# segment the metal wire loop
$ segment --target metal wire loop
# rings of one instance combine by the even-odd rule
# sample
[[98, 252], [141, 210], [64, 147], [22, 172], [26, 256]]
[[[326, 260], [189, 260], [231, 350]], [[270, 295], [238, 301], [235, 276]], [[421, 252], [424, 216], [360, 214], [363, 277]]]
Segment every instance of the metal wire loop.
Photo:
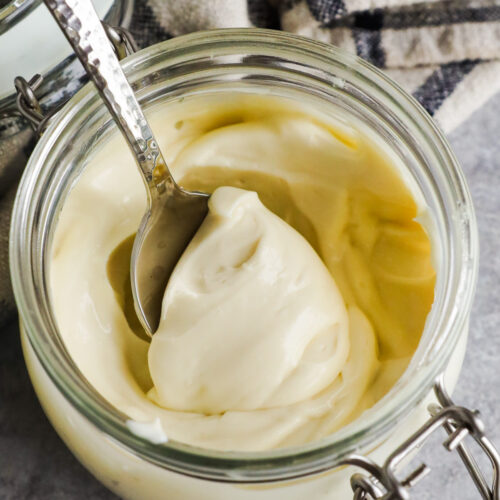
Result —
[[40, 74], [35, 74], [29, 81], [19, 76], [15, 78], [14, 83], [17, 94], [16, 101], [17, 107], [20, 112], [30, 123], [35, 130], [38, 128], [44, 117], [38, 100], [34, 91], [41, 85], [43, 78]]
[[120, 60], [133, 53], [137, 52], [139, 49], [135, 40], [131, 33], [126, 29], [121, 27], [115, 26], [114, 27], [104, 22], [102, 22], [105, 31], [114, 48], [118, 58]]
[[[431, 415], [430, 419], [390, 455], [382, 467], [361, 456], [350, 456], [343, 461], [342, 465], [353, 465], [365, 470], [368, 474], [355, 473], [351, 478], [351, 485], [354, 495], [354, 500], [408, 500], [410, 496], [409, 489], [427, 474], [431, 469], [422, 463], [401, 481], [394, 474], [401, 462], [420, 447], [428, 437], [440, 428], [444, 428], [449, 435], [442, 445], [449, 451], [457, 451], [474, 482], [483, 500], [500, 500], [499, 478], [500, 472], [500, 456], [492, 443], [484, 434], [484, 425], [479, 416], [479, 412], [455, 405], [445, 390], [443, 379], [441, 376], [435, 383], [434, 389], [439, 405], [432, 405], [428, 408]], [[493, 472], [493, 478], [490, 485], [470, 452], [463, 441], [466, 436], [471, 436], [490, 460]]]

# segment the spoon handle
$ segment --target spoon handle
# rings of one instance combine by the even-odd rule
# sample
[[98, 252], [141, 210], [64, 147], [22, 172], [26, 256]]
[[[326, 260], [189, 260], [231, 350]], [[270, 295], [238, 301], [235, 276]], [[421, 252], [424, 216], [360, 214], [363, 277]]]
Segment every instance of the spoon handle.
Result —
[[82, 64], [94, 83], [133, 152], [145, 182], [153, 196], [163, 193], [167, 190], [179, 189], [171, 175], [150, 127], [128, 82], [97, 14], [90, 0], [43, 0], [68, 40]]

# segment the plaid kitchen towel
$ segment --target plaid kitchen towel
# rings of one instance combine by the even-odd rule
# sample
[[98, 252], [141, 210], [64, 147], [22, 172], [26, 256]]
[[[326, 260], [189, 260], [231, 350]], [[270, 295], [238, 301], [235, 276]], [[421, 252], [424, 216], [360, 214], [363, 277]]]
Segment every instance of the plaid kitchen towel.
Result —
[[336, 45], [356, 54], [382, 69], [416, 97], [441, 125], [445, 132], [449, 132], [500, 89], [500, 0], [428, 0], [424, 2], [415, 0], [146, 0], [137, 0], [136, 12], [131, 29], [140, 45], [144, 46], [166, 38], [194, 31], [222, 27], [259, 27], [280, 29]]
[[[229, 27], [259, 27], [280, 29], [336, 45], [360, 56], [384, 70], [417, 98], [430, 114], [434, 116], [445, 132], [449, 132], [500, 89], [500, 0], [363, 0], [136, 0], [131, 30], [140, 46], [144, 47], [171, 37], [199, 30]], [[8, 277], [7, 246], [8, 223], [14, 188], [0, 199], [0, 324], [13, 314], [14, 304]]]

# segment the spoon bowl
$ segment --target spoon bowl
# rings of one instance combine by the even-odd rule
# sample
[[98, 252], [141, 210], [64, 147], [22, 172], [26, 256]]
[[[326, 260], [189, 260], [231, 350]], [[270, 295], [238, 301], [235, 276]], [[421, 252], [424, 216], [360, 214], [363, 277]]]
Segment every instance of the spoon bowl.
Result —
[[169, 278], [177, 262], [202, 222], [208, 211], [207, 202], [210, 195], [203, 193], [191, 192], [176, 188], [169, 193], [156, 196], [152, 201], [142, 221], [134, 241], [131, 260], [131, 281], [135, 307], [138, 317], [146, 331], [152, 335], [156, 330], [160, 320], [163, 295]]

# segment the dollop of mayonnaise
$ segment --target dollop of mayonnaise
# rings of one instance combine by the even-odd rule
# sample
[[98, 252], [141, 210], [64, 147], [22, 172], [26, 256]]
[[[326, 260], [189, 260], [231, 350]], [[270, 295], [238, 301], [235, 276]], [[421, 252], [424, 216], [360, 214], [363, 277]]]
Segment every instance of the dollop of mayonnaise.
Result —
[[219, 187], [209, 200], [209, 213], [178, 263], [169, 281], [164, 297], [160, 324], [149, 349], [149, 367], [154, 386], [149, 396], [163, 407], [175, 410], [213, 414], [239, 410], [244, 411], [286, 406], [311, 398], [324, 389], [337, 377], [345, 365], [349, 351], [348, 315], [341, 295], [330, 273], [315, 251], [302, 235], [265, 207], [254, 192], [231, 187]]

